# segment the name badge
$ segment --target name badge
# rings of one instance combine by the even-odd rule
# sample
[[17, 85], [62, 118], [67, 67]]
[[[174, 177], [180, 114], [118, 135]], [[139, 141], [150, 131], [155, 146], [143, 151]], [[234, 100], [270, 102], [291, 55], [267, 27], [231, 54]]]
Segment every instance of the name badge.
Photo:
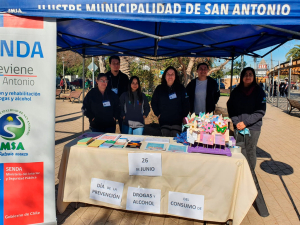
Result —
[[110, 101], [108, 100], [104, 101], [103, 100], [103, 105], [104, 107], [108, 107], [111, 106]]
[[119, 89], [115, 88], [110, 89], [116, 94], [118, 94], [118, 90]]
[[171, 100], [172, 99], [176, 99], [177, 97], [176, 93], [175, 92], [170, 94], [169, 95], [169, 99]]

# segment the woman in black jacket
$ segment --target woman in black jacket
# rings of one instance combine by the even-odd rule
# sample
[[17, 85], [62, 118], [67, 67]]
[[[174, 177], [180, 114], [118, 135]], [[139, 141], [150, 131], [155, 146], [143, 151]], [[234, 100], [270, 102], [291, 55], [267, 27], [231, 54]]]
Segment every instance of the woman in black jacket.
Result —
[[[233, 90], [227, 103], [228, 112], [234, 126], [236, 139], [237, 143], [245, 142], [245, 146], [242, 147], [242, 153], [247, 160], [251, 170], [258, 191], [258, 195], [254, 203], [254, 206], [260, 215], [264, 217], [268, 216], [269, 214], [264, 200], [254, 171], [256, 164], [256, 149], [261, 130], [262, 123], [262, 119], [265, 114], [266, 108], [266, 97], [265, 93], [262, 89], [256, 82], [256, 78], [254, 68], [248, 67], [242, 70], [240, 81], [240, 84]], [[245, 135], [249, 130], [250, 135]]]
[[123, 118], [122, 133], [125, 134], [143, 135], [144, 127], [144, 120], [148, 115], [150, 111], [150, 107], [146, 96], [141, 90], [139, 78], [136, 76], [132, 76], [129, 81], [128, 91], [123, 93], [120, 97], [121, 113], [121, 117]]
[[184, 87], [180, 82], [177, 71], [174, 67], [170, 66], [163, 73], [161, 81], [161, 85], [158, 85], [154, 92], [151, 103], [151, 105], [155, 115], [158, 117], [159, 123], [161, 127], [161, 131], [163, 136], [172, 137], [176, 137], [176, 135], [181, 133], [182, 127], [182, 123], [183, 119], [189, 112], [189, 101], [188, 96]]
[[113, 92], [107, 88], [108, 78], [102, 73], [100, 73], [97, 78], [97, 87], [90, 90], [84, 99], [82, 108], [84, 115], [88, 117], [90, 124], [90, 129], [94, 132], [100, 132], [115, 133], [116, 125], [116, 119], [119, 115], [119, 99], [117, 95]]

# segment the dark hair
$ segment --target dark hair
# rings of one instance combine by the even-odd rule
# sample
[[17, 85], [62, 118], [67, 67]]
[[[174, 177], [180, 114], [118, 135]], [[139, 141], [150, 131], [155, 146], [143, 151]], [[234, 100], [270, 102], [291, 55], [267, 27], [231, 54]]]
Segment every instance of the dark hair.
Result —
[[112, 59], [117, 59], [120, 63], [120, 57], [115, 55], [112, 55], [109, 59], [109, 64], [111, 64]]
[[201, 65], [206, 65], [208, 70], [209, 68], [209, 67], [207, 63], [202, 62], [201, 64], [200, 62], [197, 66], [197, 71]]
[[254, 76], [253, 79], [254, 77], [252, 84], [249, 86], [257, 85], [255, 70], [251, 67], [247, 67], [243, 69], [241, 73], [240, 79], [240, 83], [239, 85], [242, 89], [244, 86], [244, 84], [243, 79], [246, 73], [246, 71], [250, 70], [250, 72], [251, 70]]
[[180, 83], [180, 82], [177, 70], [172, 66], [170, 66], [166, 68], [162, 76], [161, 80], [161, 84], [166, 85], [167, 85], [166, 78], [166, 73], [169, 72], [167, 71], [171, 69], [174, 70], [175, 74], [175, 79], [174, 83]]
[[143, 97], [141, 89], [140, 82], [139, 78], [136, 76], [132, 76], [129, 81], [128, 87], [129, 99], [132, 102], [134, 102], [134, 99], [133, 94], [131, 89], [131, 85], [134, 79], [136, 79], [138, 83], [138, 89], [136, 90], [139, 102], [142, 104], [143, 104]]
[[102, 77], [104, 76], [107, 77], [104, 73], [99, 73], [97, 77], [97, 81], [98, 80]]

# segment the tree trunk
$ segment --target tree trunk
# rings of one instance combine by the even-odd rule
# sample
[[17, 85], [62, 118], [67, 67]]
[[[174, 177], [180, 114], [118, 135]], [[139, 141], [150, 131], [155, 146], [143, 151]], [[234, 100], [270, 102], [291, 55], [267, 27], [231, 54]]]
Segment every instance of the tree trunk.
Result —
[[213, 72], [217, 71], [223, 68], [231, 59], [227, 59], [224, 63], [217, 67], [215, 67], [210, 70], [209, 71], [207, 75], [208, 76]]
[[128, 56], [121, 56], [120, 59], [121, 60], [120, 65], [120, 70], [127, 75], [128, 75], [128, 77], [130, 76], [130, 72], [129, 61], [130, 57]]
[[187, 75], [187, 79], [185, 81], [185, 88], [187, 85], [191, 80], [191, 72], [195, 62], [195, 57], [192, 57], [192, 59], [191, 57], [186, 71]]
[[[182, 60], [182, 57], [179, 57], [177, 58], [179, 63], [180, 63], [182, 67], [182, 71], [184, 76], [183, 75], [184, 79], [184, 84], [188, 83], [187, 82], [187, 78], [186, 67]], [[184, 86], [186, 86], [185, 84]]]
[[99, 65], [99, 69], [100, 73], [106, 73], [107, 72], [106, 69], [105, 56], [98, 56]]

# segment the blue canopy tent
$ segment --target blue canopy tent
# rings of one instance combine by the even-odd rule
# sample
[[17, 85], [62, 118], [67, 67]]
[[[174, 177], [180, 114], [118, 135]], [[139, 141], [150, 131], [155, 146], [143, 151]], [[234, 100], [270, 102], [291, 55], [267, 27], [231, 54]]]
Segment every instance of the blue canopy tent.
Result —
[[[93, 56], [126, 55], [156, 59], [161, 59], [180, 56], [199, 57], [215, 57], [233, 60], [241, 55], [246, 55], [254, 57], [263, 57], [290, 40], [300, 38], [300, 4], [294, 0], [282, 0], [278, 1], [272, 0], [246, 0], [242, 1], [236, 0], [213, 0], [209, 1], [203, 0], [153, 0], [148, 2], [143, 0], [112, 0], [108, 2], [99, 2], [91, 0], [38, 0], [25, 1], [3, 0], [0, 3], [0, 12], [23, 16], [44, 17], [52, 17], [57, 18], [57, 38], [58, 52], [69, 50], [76, 52], [84, 58]], [[258, 55], [255, 51], [271, 46], [275, 47], [263, 55]]]

